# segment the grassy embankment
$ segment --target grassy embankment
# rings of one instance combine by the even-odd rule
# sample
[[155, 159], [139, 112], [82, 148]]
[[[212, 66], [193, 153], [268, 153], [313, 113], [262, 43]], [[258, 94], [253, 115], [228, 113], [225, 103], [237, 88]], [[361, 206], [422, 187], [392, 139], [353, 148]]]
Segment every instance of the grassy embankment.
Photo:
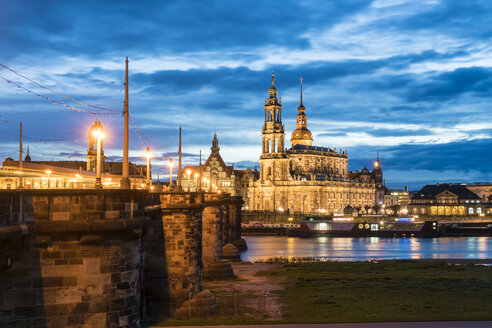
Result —
[[[492, 267], [469, 265], [450, 265], [443, 263], [426, 263], [410, 262], [319, 262], [288, 264], [270, 270], [262, 271], [256, 274], [283, 284], [284, 290], [276, 292], [284, 305], [283, 319], [279, 321], [267, 320], [250, 308], [241, 308], [238, 316], [234, 315], [230, 294], [207, 286], [213, 292], [221, 306], [220, 317], [205, 319], [179, 320], [165, 320], [159, 325], [190, 325], [304, 323], [367, 322], [402, 321], [484, 320], [492, 320]], [[241, 297], [254, 297], [251, 295], [244, 295]], [[243, 280], [242, 284], [249, 283]]]
[[367, 262], [337, 263], [326, 263], [315, 263], [288, 264], [273, 270], [264, 271], [259, 274], [282, 280], [285, 286], [281, 296], [285, 303], [284, 321], [292, 323], [364, 322], [399, 321], [470, 320], [492, 320], [492, 297], [492, 267], [465, 265], [449, 265], [441, 263], [394, 262], [371, 263]]

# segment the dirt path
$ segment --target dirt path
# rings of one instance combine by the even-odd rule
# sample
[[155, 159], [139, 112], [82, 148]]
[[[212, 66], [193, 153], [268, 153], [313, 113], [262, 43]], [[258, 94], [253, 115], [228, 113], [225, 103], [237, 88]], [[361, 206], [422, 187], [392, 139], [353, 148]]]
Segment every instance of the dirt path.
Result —
[[275, 268], [279, 264], [271, 264], [255, 263], [253, 264], [233, 264], [234, 272], [238, 279], [234, 280], [211, 282], [204, 282], [204, 289], [210, 290], [216, 297], [221, 309], [221, 314], [226, 315], [237, 315], [242, 317], [259, 318], [270, 320], [277, 320], [282, 319], [282, 305], [278, 297], [277, 291], [282, 290], [283, 286], [273, 279], [268, 277], [255, 276], [256, 272]]

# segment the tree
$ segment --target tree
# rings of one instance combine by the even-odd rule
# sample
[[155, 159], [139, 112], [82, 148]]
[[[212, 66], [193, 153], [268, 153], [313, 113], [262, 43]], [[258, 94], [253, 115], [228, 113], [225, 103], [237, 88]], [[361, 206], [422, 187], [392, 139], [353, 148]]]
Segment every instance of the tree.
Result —
[[372, 208], [375, 212], [375, 214], [379, 214], [378, 213], [381, 208], [381, 206], [377, 204], [372, 207]]

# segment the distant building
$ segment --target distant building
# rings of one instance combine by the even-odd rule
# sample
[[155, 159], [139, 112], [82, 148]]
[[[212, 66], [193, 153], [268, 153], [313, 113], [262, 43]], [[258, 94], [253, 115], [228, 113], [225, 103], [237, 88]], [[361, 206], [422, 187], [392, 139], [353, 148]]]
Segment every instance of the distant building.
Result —
[[[65, 189], [73, 188], [82, 189], [95, 187], [97, 152], [95, 145], [95, 140], [92, 133], [94, 129], [102, 129], [102, 124], [96, 119], [94, 124], [89, 131], [89, 145], [87, 153], [87, 161], [32, 161], [29, 151], [29, 145], [23, 163], [22, 174], [23, 184], [25, 189], [44, 189], [48, 188]], [[3, 163], [0, 172], [0, 189], [18, 189], [20, 181], [20, 175], [19, 162], [11, 158], [7, 158]], [[102, 180], [104, 188], [119, 188], [119, 185], [122, 173], [122, 162], [109, 162], [104, 155], [104, 150], [101, 148]], [[146, 165], [137, 165], [129, 162], [129, 172], [131, 184], [131, 188], [144, 188], [146, 183]]]
[[411, 204], [408, 206], [409, 214], [413, 215], [432, 216], [452, 216], [485, 215], [486, 209], [479, 196], [473, 192], [464, 185], [460, 184], [437, 184], [435, 185], [427, 185], [417, 192], [412, 195], [411, 200]]
[[183, 168], [181, 180], [181, 185], [184, 191], [196, 191], [200, 189], [207, 191], [219, 191], [227, 193], [233, 196], [242, 196], [246, 202], [249, 197], [248, 188], [253, 184], [254, 180], [258, 178], [259, 172], [255, 169], [236, 170], [233, 165], [228, 166], [221, 157], [219, 143], [216, 133], [212, 141], [211, 153], [203, 165], [200, 162], [198, 166], [187, 166]]
[[469, 183], [465, 184], [467, 188], [474, 192], [476, 194], [481, 198], [482, 202], [491, 202], [492, 204], [492, 183], [483, 182], [481, 183]]
[[407, 205], [410, 204], [410, 194], [407, 187], [403, 188], [405, 189], [391, 189], [389, 190], [391, 195], [391, 205], [397, 205], [402, 206], [402, 207]]

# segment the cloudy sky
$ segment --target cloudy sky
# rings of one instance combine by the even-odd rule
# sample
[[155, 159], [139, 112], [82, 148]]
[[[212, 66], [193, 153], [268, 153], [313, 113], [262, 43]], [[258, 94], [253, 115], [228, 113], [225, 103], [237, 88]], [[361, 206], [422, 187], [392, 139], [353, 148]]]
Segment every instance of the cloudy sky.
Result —
[[[87, 130], [94, 119], [93, 115], [68, 109], [58, 102], [86, 111], [112, 113], [85, 104], [121, 112], [124, 93], [124, 60], [127, 55], [130, 61], [130, 110], [132, 119], [145, 136], [141, 138], [131, 129], [131, 157], [139, 162], [147, 143], [156, 155], [154, 171], [167, 172], [164, 162], [177, 151], [178, 126], [182, 125], [185, 163], [197, 163], [199, 149], [207, 157], [214, 130], [218, 133], [223, 159], [237, 167], [255, 167], [259, 156], [264, 97], [270, 84], [271, 71], [275, 70], [277, 87], [282, 98], [287, 141], [294, 127], [299, 97], [298, 77], [304, 77], [304, 102], [315, 145], [348, 149], [350, 170], [371, 167], [378, 150], [387, 183], [391, 187], [409, 186], [414, 189], [426, 183], [491, 181], [492, 121], [492, 1], [403, 0], [347, 1], [248, 1], [56, 1], [0, 0], [0, 62], [21, 75], [0, 66], [0, 160], [18, 155], [18, 122], [23, 120], [25, 137], [34, 160], [59, 160], [82, 159], [87, 148]], [[118, 161], [122, 153], [122, 118], [118, 115], [98, 115], [108, 133], [105, 154]], [[85, 103], [81, 104], [53, 93], [47, 88]], [[41, 87], [22, 77], [38, 82]]]

